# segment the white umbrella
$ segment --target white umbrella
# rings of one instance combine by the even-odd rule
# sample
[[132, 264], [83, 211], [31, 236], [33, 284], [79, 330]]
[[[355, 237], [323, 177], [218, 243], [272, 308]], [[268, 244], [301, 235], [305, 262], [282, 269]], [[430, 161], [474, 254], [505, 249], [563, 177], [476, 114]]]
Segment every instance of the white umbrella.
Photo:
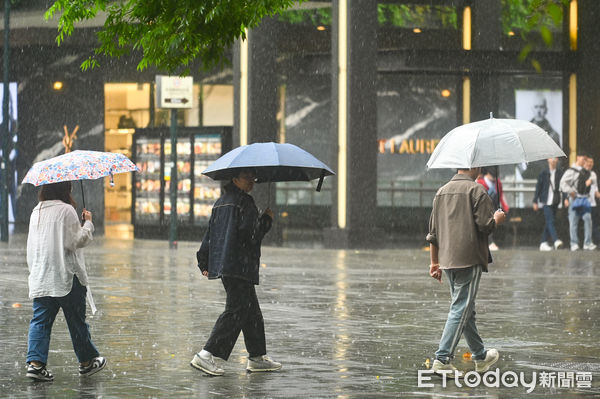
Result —
[[561, 149], [543, 129], [528, 121], [513, 119], [491, 119], [466, 124], [455, 128], [445, 135], [436, 147], [427, 164], [427, 169], [442, 168], [464, 169], [487, 166], [513, 164], [524, 162], [529, 162], [556, 157], [567, 156]]

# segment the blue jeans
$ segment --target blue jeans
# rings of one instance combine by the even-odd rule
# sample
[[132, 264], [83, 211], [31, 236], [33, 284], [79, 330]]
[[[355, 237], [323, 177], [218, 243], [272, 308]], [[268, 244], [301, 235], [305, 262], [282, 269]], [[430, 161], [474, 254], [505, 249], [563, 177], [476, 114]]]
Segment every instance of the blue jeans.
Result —
[[558, 238], [555, 227], [555, 219], [556, 207], [547, 205], [543, 205], [543, 211], [545, 219], [545, 224], [544, 229], [542, 235], [541, 243], [547, 242], [550, 238], [550, 243], [554, 243]]
[[478, 360], [484, 358], [486, 353], [485, 347], [479, 334], [475, 322], [475, 299], [477, 294], [482, 271], [482, 265], [477, 265], [469, 267], [456, 269], [444, 269], [445, 273], [448, 278], [452, 300], [448, 316], [440, 342], [438, 351], [435, 354], [436, 359], [440, 360], [446, 363], [454, 357], [454, 353], [460, 339], [463, 334], [467, 344], [471, 351], [473, 358]]
[[582, 215], [579, 215], [576, 210], [572, 209], [573, 201], [570, 201], [568, 212], [568, 216], [570, 233], [570, 241], [571, 245], [579, 245], [578, 228], [579, 220], [583, 218], [584, 226], [584, 245], [592, 245], [592, 216], [590, 211]]
[[33, 316], [30, 323], [28, 337], [28, 345], [27, 362], [35, 361], [47, 364], [51, 332], [55, 318], [60, 308], [62, 308], [69, 330], [74, 350], [80, 363], [89, 361], [100, 355], [91, 340], [89, 327], [85, 321], [86, 301], [86, 287], [81, 285], [75, 275], [71, 292], [63, 297], [47, 297], [33, 298]]

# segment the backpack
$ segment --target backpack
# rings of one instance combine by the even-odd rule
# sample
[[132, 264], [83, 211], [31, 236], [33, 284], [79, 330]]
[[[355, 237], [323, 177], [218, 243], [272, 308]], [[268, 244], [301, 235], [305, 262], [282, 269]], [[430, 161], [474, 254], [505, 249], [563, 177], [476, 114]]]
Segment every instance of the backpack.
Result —
[[586, 186], [585, 182], [590, 178], [591, 174], [591, 172], [584, 168], [580, 170], [579, 170], [572, 168], [570, 168], [578, 172], [579, 175], [577, 180], [576, 185], [577, 194], [582, 195], [588, 195], [590, 192], [590, 186]]

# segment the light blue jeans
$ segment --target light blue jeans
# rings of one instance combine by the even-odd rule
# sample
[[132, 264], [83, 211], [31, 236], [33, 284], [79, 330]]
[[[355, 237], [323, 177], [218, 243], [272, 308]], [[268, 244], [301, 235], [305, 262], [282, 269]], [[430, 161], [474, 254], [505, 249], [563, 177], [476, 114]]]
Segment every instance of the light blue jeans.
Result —
[[569, 225], [570, 235], [570, 241], [571, 245], [579, 245], [578, 228], [579, 220], [583, 218], [584, 226], [584, 245], [592, 245], [592, 216], [590, 211], [582, 215], [579, 215], [576, 210], [572, 209], [573, 201], [570, 201], [569, 205], [568, 214]]
[[446, 363], [452, 359], [459, 341], [463, 333], [466, 342], [471, 352], [474, 359], [479, 360], [484, 358], [486, 353], [484, 345], [476, 327], [475, 318], [475, 301], [477, 294], [482, 271], [482, 266], [476, 265], [470, 267], [455, 269], [444, 269], [445, 273], [448, 278], [452, 300], [448, 316], [440, 342], [438, 351], [435, 354], [436, 359], [440, 360]]

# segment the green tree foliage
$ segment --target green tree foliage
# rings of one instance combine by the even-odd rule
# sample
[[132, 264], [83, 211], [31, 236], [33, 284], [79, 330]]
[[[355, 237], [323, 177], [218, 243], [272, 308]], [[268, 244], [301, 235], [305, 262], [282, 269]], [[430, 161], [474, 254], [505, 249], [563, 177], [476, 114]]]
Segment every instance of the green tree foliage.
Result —
[[133, 50], [141, 52], [142, 57], [137, 67], [140, 71], [152, 65], [169, 73], [188, 74], [190, 65], [194, 60], [200, 60], [202, 66], [207, 69], [226, 62], [225, 52], [237, 38], [245, 38], [245, 30], [257, 27], [264, 16], [272, 16], [290, 7], [297, 1], [290, 0], [94, 0], [56, 0], [46, 13], [46, 19], [59, 15], [57, 41], [59, 45], [72, 33], [77, 22], [94, 18], [100, 13], [106, 13], [106, 21], [98, 33], [99, 45], [82, 65], [83, 70], [99, 65], [98, 58], [102, 55], [117, 57], [129, 54]]

